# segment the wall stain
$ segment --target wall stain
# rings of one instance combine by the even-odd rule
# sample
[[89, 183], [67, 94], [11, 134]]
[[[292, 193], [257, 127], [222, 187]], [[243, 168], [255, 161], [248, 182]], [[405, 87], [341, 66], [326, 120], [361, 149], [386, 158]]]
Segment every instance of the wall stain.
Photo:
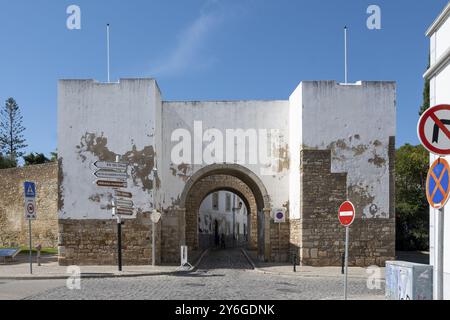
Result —
[[[364, 209], [370, 206], [374, 205], [375, 196], [371, 195], [369, 191], [369, 186], [364, 187], [361, 185], [350, 185], [348, 188], [349, 199], [354, 203], [357, 214], [357, 217], [374, 218], [378, 216], [378, 211], [373, 214], [370, 212], [365, 212]], [[368, 217], [368, 213], [372, 215], [372, 217]]]
[[384, 167], [386, 163], [386, 159], [385, 159], [381, 157], [377, 154], [376, 155], [375, 153], [374, 158], [369, 159], [368, 162], [380, 168]]
[[[155, 166], [155, 161], [156, 155], [153, 146], [148, 146], [141, 150], [137, 150], [137, 146], [133, 145], [131, 150], [122, 155], [112, 152], [108, 147], [108, 139], [102, 135], [99, 137], [92, 133], [87, 133], [80, 139], [80, 145], [76, 146], [79, 156], [84, 163], [87, 159], [85, 153], [90, 153], [96, 157], [101, 161], [115, 162], [116, 156], [120, 156], [122, 162], [125, 162], [129, 164], [131, 168], [131, 177], [135, 186], [141, 186], [143, 191], [148, 192], [154, 189], [154, 185], [152, 178], [152, 173]], [[156, 186], [160, 185], [159, 178], [155, 176]]]
[[286, 145], [285, 146], [280, 148], [276, 151], [275, 155], [278, 155], [278, 173], [280, 173], [284, 171], [285, 170], [289, 170], [290, 168], [289, 145]]
[[192, 168], [190, 165], [186, 164], [182, 163], [184, 164], [180, 164], [176, 168], [174, 164], [171, 165], [170, 170], [173, 176], [176, 176], [180, 178], [185, 182], [191, 177], [192, 169]]

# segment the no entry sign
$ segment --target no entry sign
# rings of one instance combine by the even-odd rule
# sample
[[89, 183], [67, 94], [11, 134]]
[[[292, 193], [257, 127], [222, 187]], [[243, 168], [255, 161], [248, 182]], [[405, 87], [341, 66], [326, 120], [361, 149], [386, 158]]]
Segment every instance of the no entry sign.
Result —
[[432, 153], [442, 156], [450, 155], [450, 105], [438, 105], [426, 111], [419, 120], [418, 129], [418, 137], [425, 148]]
[[349, 201], [345, 201], [340, 207], [338, 212], [338, 216], [339, 220], [342, 225], [347, 227], [351, 225], [354, 221], [355, 217], [355, 208], [353, 204]]
[[448, 162], [444, 159], [439, 159], [434, 162], [429, 171], [427, 178], [426, 189], [426, 193], [428, 201], [431, 206], [436, 209], [440, 209], [444, 207], [447, 202], [449, 198], [450, 190], [450, 177], [449, 166]]

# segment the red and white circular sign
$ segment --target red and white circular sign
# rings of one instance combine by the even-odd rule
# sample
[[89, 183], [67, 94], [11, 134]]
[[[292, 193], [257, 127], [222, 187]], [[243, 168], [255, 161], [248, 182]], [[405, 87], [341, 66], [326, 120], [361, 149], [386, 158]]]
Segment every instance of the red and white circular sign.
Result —
[[420, 119], [418, 125], [418, 137], [425, 148], [432, 153], [442, 156], [450, 155], [450, 105], [438, 105], [427, 110]]
[[345, 201], [340, 207], [338, 212], [338, 216], [339, 220], [342, 225], [347, 227], [351, 225], [354, 222], [355, 218], [355, 208], [353, 204], [349, 201]]

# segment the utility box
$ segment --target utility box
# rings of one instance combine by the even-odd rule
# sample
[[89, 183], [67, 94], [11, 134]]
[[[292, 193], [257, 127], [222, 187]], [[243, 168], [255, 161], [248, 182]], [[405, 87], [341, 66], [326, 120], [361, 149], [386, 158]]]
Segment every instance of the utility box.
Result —
[[386, 264], [386, 300], [433, 300], [433, 266], [399, 261], [388, 261]]

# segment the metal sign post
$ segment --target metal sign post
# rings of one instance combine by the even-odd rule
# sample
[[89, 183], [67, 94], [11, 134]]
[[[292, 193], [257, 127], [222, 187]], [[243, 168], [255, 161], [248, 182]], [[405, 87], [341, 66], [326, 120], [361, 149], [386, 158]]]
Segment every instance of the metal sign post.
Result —
[[33, 270], [32, 253], [32, 228], [31, 230], [32, 224], [31, 219], [28, 220], [29, 224], [29, 258], [30, 270], [30, 274], [33, 274]]
[[118, 240], [118, 244], [117, 248], [118, 252], [118, 269], [120, 273], [122, 270], [122, 223], [120, 215], [117, 215], [117, 222]]
[[25, 182], [24, 187], [25, 219], [28, 220], [29, 236], [29, 254], [30, 274], [33, 274], [32, 250], [32, 220], [35, 220], [37, 218], [36, 211], [36, 200], [35, 202], [36, 194], [36, 186], [34, 182]]
[[345, 266], [344, 285], [344, 300], [347, 300], [348, 298], [348, 256], [349, 238], [349, 226], [345, 226], [346, 230], [345, 249]]
[[437, 210], [437, 216], [436, 223], [438, 227], [437, 230], [437, 238], [436, 259], [434, 279], [435, 285], [434, 284], [435, 289], [434, 298], [436, 300], [443, 300], [444, 298], [443, 278], [444, 270], [444, 208], [440, 208], [442, 209]]
[[356, 215], [356, 211], [354, 205], [349, 201], [345, 201], [340, 207], [338, 211], [338, 217], [340, 222], [345, 228], [346, 233], [345, 237], [345, 262], [344, 271], [345, 269], [344, 276], [344, 300], [348, 300], [348, 271], [349, 249], [349, 229], [350, 225], [354, 222]]

